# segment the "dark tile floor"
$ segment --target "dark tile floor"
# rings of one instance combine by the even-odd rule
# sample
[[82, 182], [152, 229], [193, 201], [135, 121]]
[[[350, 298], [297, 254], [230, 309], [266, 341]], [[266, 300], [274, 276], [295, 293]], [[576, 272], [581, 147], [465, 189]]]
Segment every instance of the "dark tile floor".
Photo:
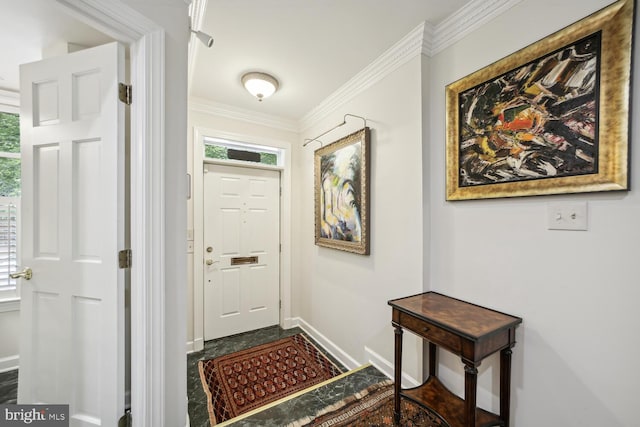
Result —
[[[320, 410], [341, 400], [371, 385], [388, 379], [379, 371], [375, 367], [369, 366], [354, 373], [299, 396], [250, 416], [229, 424], [235, 427], [282, 427], [301, 418], [315, 414]], [[187, 361], [188, 371], [189, 414], [191, 427], [210, 427], [207, 408], [206, 396], [203, 390], [196, 363], [200, 360], [212, 358], [303, 332], [298, 328], [285, 330], [275, 326], [206, 342], [204, 351], [190, 354]], [[331, 356], [327, 354], [338, 366], [343, 366]]]
[[13, 370], [6, 372], [0, 373], [0, 404], [15, 404], [17, 400], [18, 376], [18, 370]]
[[[313, 414], [321, 409], [365, 388], [386, 379], [384, 375], [374, 367], [369, 366], [350, 375], [256, 414], [232, 423], [233, 427], [281, 427], [291, 422]], [[199, 376], [197, 364], [199, 360], [212, 358], [304, 332], [298, 328], [285, 330], [275, 326], [206, 342], [204, 351], [188, 354], [187, 367], [188, 408], [191, 427], [210, 427], [206, 399]], [[0, 373], [0, 404], [16, 403], [17, 396], [18, 370]], [[327, 354], [337, 365], [342, 366], [333, 357]]]

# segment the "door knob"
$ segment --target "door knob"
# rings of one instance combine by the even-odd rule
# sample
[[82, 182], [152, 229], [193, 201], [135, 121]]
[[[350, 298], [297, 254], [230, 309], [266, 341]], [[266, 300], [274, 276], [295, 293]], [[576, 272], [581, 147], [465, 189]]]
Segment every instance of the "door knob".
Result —
[[10, 274], [10, 278], [14, 279], [23, 278], [27, 280], [31, 279], [33, 274], [31, 268], [27, 267], [26, 267], [20, 272], [18, 272]]
[[206, 265], [211, 265], [213, 264], [213, 260], [212, 259], [208, 259], [205, 261]]

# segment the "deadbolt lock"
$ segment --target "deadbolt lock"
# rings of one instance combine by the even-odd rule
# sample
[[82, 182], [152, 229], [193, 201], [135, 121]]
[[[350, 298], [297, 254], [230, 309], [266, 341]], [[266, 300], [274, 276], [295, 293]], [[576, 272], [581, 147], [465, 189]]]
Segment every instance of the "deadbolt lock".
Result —
[[211, 253], [213, 250], [214, 249], [210, 246], [206, 248], [206, 251], [209, 253]]

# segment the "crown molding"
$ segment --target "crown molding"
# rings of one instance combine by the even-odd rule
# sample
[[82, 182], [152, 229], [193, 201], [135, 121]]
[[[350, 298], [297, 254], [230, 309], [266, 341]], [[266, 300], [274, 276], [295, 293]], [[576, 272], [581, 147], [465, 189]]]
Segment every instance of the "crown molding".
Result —
[[431, 44], [431, 48], [423, 53], [429, 56], [432, 56], [442, 51], [511, 8], [523, 0], [473, 0], [452, 14], [436, 26]]
[[382, 79], [414, 57], [421, 53], [426, 23], [423, 22], [375, 60], [328, 97], [319, 105], [300, 119], [300, 130], [308, 129], [315, 123]]
[[[416, 27], [404, 37], [325, 99], [316, 107], [303, 116], [299, 121], [285, 119], [210, 101], [191, 97], [190, 110], [203, 112], [229, 118], [295, 132], [307, 130], [331, 113], [337, 110], [346, 103], [390, 74], [416, 56], [421, 54], [431, 57], [455, 43], [522, 1], [523, 0], [473, 0], [448, 17], [437, 26], [425, 21]], [[201, 2], [203, 16], [207, 0], [194, 0], [191, 7], [195, 8]], [[190, 65], [193, 60], [190, 45]]]
[[330, 95], [320, 104], [300, 119], [300, 127], [303, 131], [310, 128], [321, 119], [339, 108], [347, 102], [391, 73], [417, 55], [421, 54], [432, 56], [446, 48], [522, 1], [523, 0], [473, 0], [436, 26], [428, 22], [423, 22], [359, 73]]
[[299, 132], [298, 120], [289, 119], [237, 107], [196, 97], [190, 97], [189, 102], [189, 111], [204, 113], [235, 120], [243, 121], [254, 124], [291, 132]]

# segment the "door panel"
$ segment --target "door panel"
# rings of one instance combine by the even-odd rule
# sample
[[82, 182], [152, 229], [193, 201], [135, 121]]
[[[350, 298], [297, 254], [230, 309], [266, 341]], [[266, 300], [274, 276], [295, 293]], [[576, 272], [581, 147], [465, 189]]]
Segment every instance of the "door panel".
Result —
[[[204, 335], [207, 340], [273, 325], [279, 323], [279, 224], [280, 220], [279, 205], [279, 171], [226, 166], [206, 165], [204, 178], [205, 218], [204, 248], [211, 248], [211, 252], [205, 251], [204, 275], [205, 319]], [[238, 263], [238, 258], [257, 257], [257, 263]]]
[[118, 82], [124, 81], [124, 48], [116, 43], [102, 46], [21, 66], [21, 108], [23, 265], [33, 268], [33, 279], [21, 281], [21, 334], [18, 403], [68, 403], [70, 407], [70, 427], [115, 425], [124, 411], [124, 272], [118, 269], [117, 252], [124, 247], [124, 105], [118, 101]]

